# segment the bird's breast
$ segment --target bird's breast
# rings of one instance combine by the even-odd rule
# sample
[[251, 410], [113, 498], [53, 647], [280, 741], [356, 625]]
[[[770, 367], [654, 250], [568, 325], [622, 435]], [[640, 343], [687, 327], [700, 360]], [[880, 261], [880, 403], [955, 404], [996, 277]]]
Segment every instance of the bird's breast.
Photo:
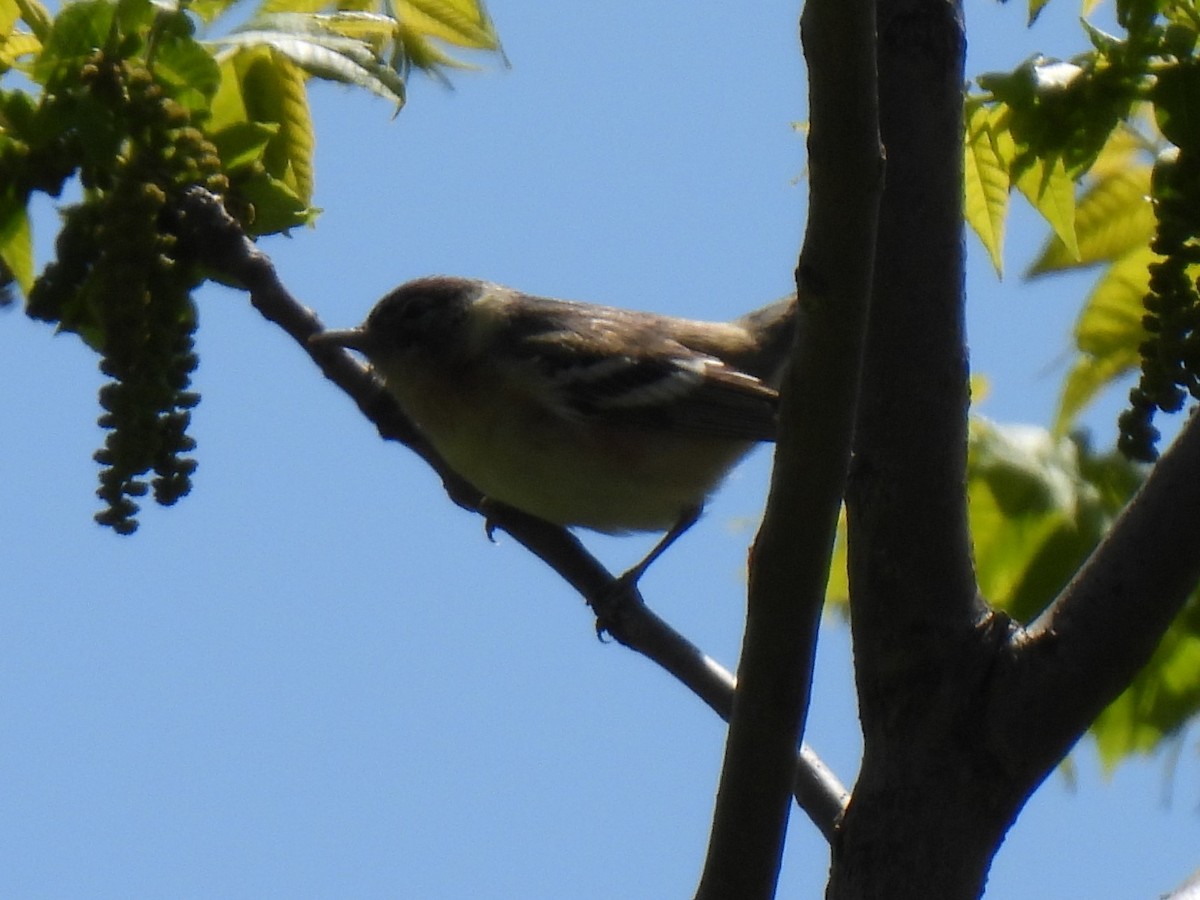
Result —
[[666, 530], [687, 510], [702, 504], [730, 467], [752, 446], [750, 442], [680, 434], [656, 427], [618, 427], [595, 417], [567, 418], [499, 372], [484, 367], [473, 373], [451, 370], [433, 371], [424, 366], [395, 366], [382, 370], [389, 391], [450, 467], [488, 497], [560, 525], [585, 527], [608, 533]]

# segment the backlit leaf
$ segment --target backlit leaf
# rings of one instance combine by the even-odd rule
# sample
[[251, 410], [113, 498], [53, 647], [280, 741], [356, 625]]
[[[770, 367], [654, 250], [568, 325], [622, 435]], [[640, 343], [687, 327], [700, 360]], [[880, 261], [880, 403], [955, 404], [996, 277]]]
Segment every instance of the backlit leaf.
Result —
[[1077, 242], [1077, 255], [1072, 255], [1059, 237], [1052, 237], [1025, 275], [1029, 277], [1116, 260], [1137, 248], [1147, 245], [1155, 232], [1155, 218], [1150, 199], [1151, 168], [1147, 165], [1137, 165], [1113, 171], [1093, 184], [1076, 204], [1075, 231]]
[[1088, 297], [1074, 327], [1074, 338], [1078, 354], [1064, 383], [1054, 423], [1054, 432], [1061, 434], [1070, 428], [1079, 412], [1107, 385], [1138, 366], [1140, 359], [1139, 346], [1146, 336], [1142, 326], [1143, 302], [1149, 283], [1148, 265], [1158, 257], [1147, 247], [1128, 255], [1109, 268]]
[[967, 222], [979, 237], [987, 250], [998, 275], [1002, 274], [1004, 230], [1008, 207], [1009, 183], [1008, 167], [1000, 157], [992, 130], [990, 112], [979, 103], [967, 107], [967, 130], [964, 161], [965, 203], [964, 211]]

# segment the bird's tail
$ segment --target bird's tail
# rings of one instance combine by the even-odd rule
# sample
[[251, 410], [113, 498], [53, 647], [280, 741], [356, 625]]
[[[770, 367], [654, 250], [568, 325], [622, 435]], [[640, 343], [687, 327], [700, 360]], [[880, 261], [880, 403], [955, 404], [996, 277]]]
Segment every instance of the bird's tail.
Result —
[[742, 369], [773, 387], [778, 387], [794, 341], [798, 309], [797, 295], [793, 294], [743, 316], [732, 323], [744, 328], [753, 335], [752, 348], [739, 362]]

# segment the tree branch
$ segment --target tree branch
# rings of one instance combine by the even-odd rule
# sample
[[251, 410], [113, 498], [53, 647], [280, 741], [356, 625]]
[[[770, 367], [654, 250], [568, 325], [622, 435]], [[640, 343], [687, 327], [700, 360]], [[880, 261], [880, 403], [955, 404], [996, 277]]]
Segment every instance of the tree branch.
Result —
[[[621, 644], [645, 656], [679, 680], [728, 723], [734, 707], [735, 680], [731, 673], [685, 638], [634, 596], [612, 591], [615, 580], [568, 531], [516, 510], [505, 509], [503, 522], [496, 523], [544, 561], [586, 598], [606, 630]], [[793, 742], [794, 774], [791, 790], [797, 802], [829, 842], [833, 840], [849, 799], [848, 791], [808, 745], [803, 743], [797, 756]]]
[[[462, 508], [487, 515], [489, 526], [501, 528], [546, 563], [583, 596], [597, 614], [604, 629], [623, 645], [639, 652], [675, 676], [727, 721], [733, 708], [734, 678], [647, 608], [638, 595], [623, 603], [613, 600], [627, 595], [615, 590], [618, 581], [565, 529], [508, 507], [485, 502], [480, 492], [452, 471], [414, 427], [391, 396], [365, 366], [342, 349], [310, 346], [308, 339], [323, 330], [320, 319], [285, 290], [268, 256], [257, 249], [213, 194], [197, 188], [188, 192], [173, 227], [189, 251], [205, 266], [226, 280], [242, 285], [261, 314], [284, 329], [312, 357], [326, 376], [348, 394], [385, 439], [396, 441], [413, 450], [439, 474], [450, 498]], [[825, 836], [831, 840], [849, 798], [844, 787], [808, 746], [802, 746], [796, 758], [795, 799]]]
[[962, 76], [965, 46], [961, 11], [954, 0], [879, 0], [880, 116], [889, 174], [881, 208], [875, 286], [847, 506], [853, 635], [861, 715], [865, 732], [894, 716], [899, 694], [919, 701], [929, 693], [916, 684], [947, 663], [940, 661], [986, 615], [974, 579], [965, 492], [969, 390], [963, 295]]
[[869, 0], [807, 0], [801, 20], [801, 35], [809, 70], [810, 106], [810, 206], [808, 224], [797, 274], [801, 319], [791, 367], [784, 383], [776, 461], [766, 515], [752, 554], [747, 621], [733, 712], [706, 863], [697, 898], [771, 898], [774, 894], [789, 809], [788, 791], [794, 777], [794, 747], [804, 731], [820, 615], [849, 462], [870, 291], [883, 163], [878, 130], [874, 3]]
[[1166, 630], [1200, 580], [1200, 417], [1195, 412], [1152, 470], [1146, 481], [1069, 585], [1017, 641], [1013, 673], [1015, 690], [1005, 689], [999, 694], [1005, 705], [999, 727], [1011, 743], [1008, 759], [1027, 762], [1035, 771], [1037, 784], [1110, 702], [1117, 697], [1149, 659]]

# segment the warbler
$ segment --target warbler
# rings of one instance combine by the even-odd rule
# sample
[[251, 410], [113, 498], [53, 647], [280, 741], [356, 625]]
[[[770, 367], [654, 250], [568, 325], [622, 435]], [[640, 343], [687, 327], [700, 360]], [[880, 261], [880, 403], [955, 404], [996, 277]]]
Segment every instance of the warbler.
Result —
[[489, 498], [562, 526], [579, 526], [602, 532], [668, 531], [658, 547], [625, 577], [636, 577], [666, 546], [696, 520], [707, 498], [728, 471], [755, 443], [775, 439], [779, 382], [792, 340], [796, 308], [794, 296], [727, 323], [698, 321], [530, 295], [486, 281], [434, 275], [405, 283], [380, 300], [359, 328], [317, 334], [310, 343], [345, 347], [361, 352], [409, 418], [451, 468]]

